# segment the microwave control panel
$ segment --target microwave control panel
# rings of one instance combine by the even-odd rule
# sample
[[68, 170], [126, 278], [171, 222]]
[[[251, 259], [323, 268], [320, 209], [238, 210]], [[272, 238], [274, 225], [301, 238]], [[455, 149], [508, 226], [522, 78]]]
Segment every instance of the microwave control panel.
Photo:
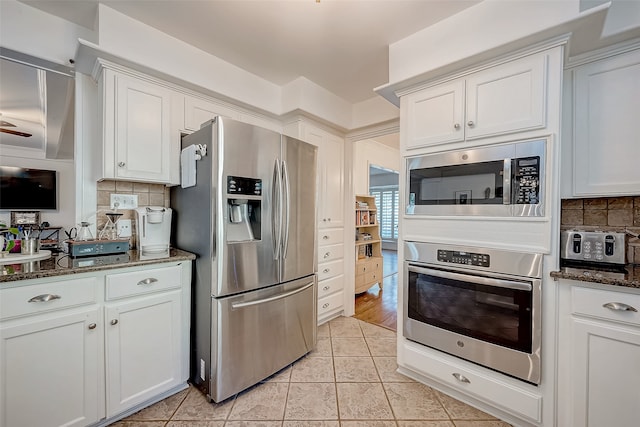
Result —
[[514, 183], [514, 190], [515, 194], [514, 201], [515, 204], [538, 204], [540, 195], [540, 157], [527, 157], [525, 158], [519, 158], [515, 159]]
[[437, 257], [438, 261], [443, 262], [477, 266], [486, 267], [490, 267], [490, 256], [487, 254], [456, 251], [437, 249]]

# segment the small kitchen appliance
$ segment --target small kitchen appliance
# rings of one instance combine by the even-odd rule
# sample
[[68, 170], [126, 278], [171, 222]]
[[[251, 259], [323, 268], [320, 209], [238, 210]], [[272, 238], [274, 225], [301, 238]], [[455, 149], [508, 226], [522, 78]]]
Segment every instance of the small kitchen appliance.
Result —
[[143, 254], [152, 254], [165, 252], [169, 250], [171, 231], [172, 209], [158, 206], [149, 206], [135, 209], [136, 213], [136, 222], [138, 249]]
[[594, 231], [566, 230], [561, 233], [561, 258], [565, 264], [599, 264], [611, 266], [621, 266], [625, 264], [626, 260], [626, 256], [625, 233]]

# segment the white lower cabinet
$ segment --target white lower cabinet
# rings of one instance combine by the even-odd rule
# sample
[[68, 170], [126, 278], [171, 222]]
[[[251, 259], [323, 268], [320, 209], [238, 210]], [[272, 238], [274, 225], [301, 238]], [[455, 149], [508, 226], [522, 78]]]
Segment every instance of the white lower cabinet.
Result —
[[99, 342], [102, 338], [99, 317], [101, 310], [96, 304], [81, 310], [71, 309], [49, 314], [31, 316], [23, 321], [0, 327], [1, 354], [0, 361], [0, 427], [36, 426], [86, 426], [99, 420], [99, 396], [97, 376], [99, 371]]
[[128, 410], [140, 409], [163, 394], [180, 388], [188, 378], [188, 347], [191, 261], [176, 264], [156, 264], [148, 266], [127, 268], [77, 275], [9, 283], [0, 289], [0, 413], [0, 427], [26, 427], [85, 426], [120, 417]]
[[640, 293], [624, 292], [625, 288], [617, 289], [597, 289], [579, 286], [581, 282], [563, 281], [560, 294], [561, 302], [559, 364], [560, 374], [558, 388], [559, 426], [592, 427], [605, 426], [628, 427], [637, 426], [640, 418], [640, 312]]
[[106, 342], [107, 416], [112, 416], [147, 400], [160, 393], [180, 384], [181, 362], [180, 358], [181, 328], [181, 292], [177, 290], [156, 295], [128, 299], [116, 304], [108, 304], [105, 311]]

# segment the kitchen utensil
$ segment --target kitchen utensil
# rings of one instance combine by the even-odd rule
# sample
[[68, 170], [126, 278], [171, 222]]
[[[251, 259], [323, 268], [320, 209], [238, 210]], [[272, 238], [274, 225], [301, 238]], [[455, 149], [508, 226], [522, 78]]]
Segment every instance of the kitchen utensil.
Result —
[[105, 214], [107, 216], [108, 220], [101, 231], [99, 235], [99, 239], [113, 240], [118, 238], [117, 228], [116, 224], [120, 218], [124, 214], [115, 212], [109, 212]]
[[21, 239], [21, 253], [27, 255], [31, 255], [35, 254], [39, 252], [40, 241], [39, 238], [30, 237]]
[[91, 231], [89, 227], [92, 224], [88, 222], [81, 222], [80, 224], [80, 228], [77, 232], [77, 240], [82, 241], [93, 240], [93, 237]]

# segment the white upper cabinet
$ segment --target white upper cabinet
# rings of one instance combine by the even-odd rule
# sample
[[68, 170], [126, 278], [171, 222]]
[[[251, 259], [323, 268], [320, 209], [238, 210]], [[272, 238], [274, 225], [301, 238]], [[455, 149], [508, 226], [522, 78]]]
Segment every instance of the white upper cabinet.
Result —
[[197, 97], [186, 95], [185, 100], [184, 112], [185, 118], [185, 127], [187, 130], [194, 131], [200, 129], [201, 125], [217, 116], [222, 116], [237, 119], [239, 118], [237, 112], [223, 105], [219, 104]]
[[407, 135], [405, 148], [409, 149], [487, 137], [542, 128], [546, 126], [546, 54], [537, 54], [492, 67], [453, 81], [426, 88], [402, 97], [401, 109], [406, 112], [405, 131]]
[[574, 70], [574, 107], [572, 167], [573, 171], [573, 196], [583, 197], [623, 195], [636, 195], [640, 193], [640, 170], [637, 163], [640, 158], [640, 134], [637, 128], [640, 109], [640, 49], [580, 66]]

